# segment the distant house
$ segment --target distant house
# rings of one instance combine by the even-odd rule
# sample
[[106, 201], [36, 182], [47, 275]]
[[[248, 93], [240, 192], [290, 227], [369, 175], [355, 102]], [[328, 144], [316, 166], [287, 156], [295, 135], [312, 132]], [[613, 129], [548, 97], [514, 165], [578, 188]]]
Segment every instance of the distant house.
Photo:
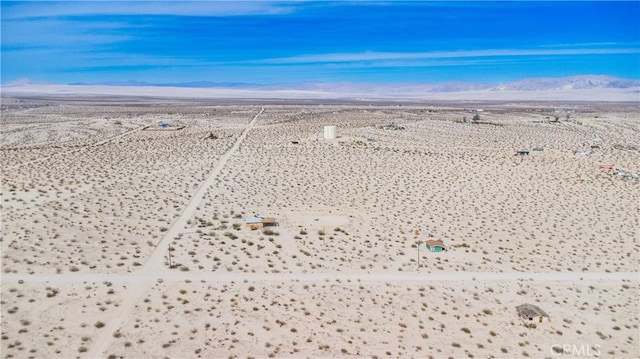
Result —
[[625, 179], [627, 178], [638, 179], [640, 178], [637, 173], [631, 172], [630, 171], [618, 168], [613, 168], [613, 174]]
[[446, 246], [444, 244], [441, 240], [427, 240], [425, 243], [428, 250], [432, 252], [442, 252], [447, 250]]
[[403, 130], [406, 128], [398, 125], [393, 122], [389, 124], [384, 124], [378, 127], [381, 129], [386, 130]]
[[176, 131], [185, 128], [185, 125], [176, 124], [172, 124], [168, 122], [163, 121], [156, 125], [150, 125], [143, 127], [143, 130], [148, 131]]
[[270, 217], [254, 216], [255, 217], [251, 217], [245, 218], [245, 225], [253, 229], [261, 228], [271, 226], [278, 226], [279, 224], [275, 218]]
[[264, 227], [273, 226], [279, 226], [279, 224], [275, 218], [272, 217], [262, 218], [262, 223]]
[[549, 320], [549, 316], [542, 309], [535, 305], [529, 304], [523, 304], [516, 307], [516, 309], [520, 318], [527, 323], [537, 323], [535, 322], [541, 323], [546, 320], [547, 321]]
[[597, 138], [592, 138], [592, 139], [588, 141], [589, 145], [591, 149], [599, 149], [602, 145], [602, 141], [601, 139], [596, 137]]

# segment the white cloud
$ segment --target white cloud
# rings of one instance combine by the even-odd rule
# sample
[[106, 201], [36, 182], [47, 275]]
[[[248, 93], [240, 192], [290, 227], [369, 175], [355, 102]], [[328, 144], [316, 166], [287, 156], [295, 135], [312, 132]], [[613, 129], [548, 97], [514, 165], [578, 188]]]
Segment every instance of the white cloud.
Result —
[[126, 40], [131, 39], [130, 35], [123, 31], [117, 31], [123, 28], [123, 25], [118, 23], [102, 21], [94, 22], [72, 22], [62, 21], [58, 19], [46, 19], [37, 21], [27, 21], [17, 20], [9, 26], [8, 22], [4, 22], [2, 44], [4, 51], [9, 47], [16, 46], [20, 48], [25, 47], [45, 47], [51, 49], [58, 49], [72, 47], [82, 47], [86, 48], [98, 44], [102, 44], [113, 43]]
[[392, 60], [423, 60], [446, 59], [471, 58], [504, 57], [541, 56], [582, 55], [617, 54], [635, 54], [640, 53], [640, 49], [636, 48], [575, 48], [571, 49], [497, 49], [453, 51], [419, 52], [373, 52], [351, 53], [337, 53], [304, 55], [260, 60], [259, 63], [272, 64], [294, 64], [317, 63], [339, 63], [362, 62], [374, 62]]
[[2, 20], [42, 17], [78, 16], [89, 15], [167, 15], [190, 16], [223, 16], [246, 15], [272, 15], [289, 13], [295, 10], [295, 6], [299, 1], [280, 3], [265, 1], [139, 1], [83, 1], [43, 2], [29, 1], [17, 3], [5, 3], [2, 8]]

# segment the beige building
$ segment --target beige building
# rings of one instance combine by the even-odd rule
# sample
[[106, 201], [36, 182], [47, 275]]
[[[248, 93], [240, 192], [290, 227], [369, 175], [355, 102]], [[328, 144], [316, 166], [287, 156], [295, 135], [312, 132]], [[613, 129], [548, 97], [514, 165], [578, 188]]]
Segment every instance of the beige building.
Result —
[[527, 323], [541, 323], [549, 320], [549, 316], [542, 309], [535, 305], [529, 304], [523, 304], [516, 307], [519, 317]]

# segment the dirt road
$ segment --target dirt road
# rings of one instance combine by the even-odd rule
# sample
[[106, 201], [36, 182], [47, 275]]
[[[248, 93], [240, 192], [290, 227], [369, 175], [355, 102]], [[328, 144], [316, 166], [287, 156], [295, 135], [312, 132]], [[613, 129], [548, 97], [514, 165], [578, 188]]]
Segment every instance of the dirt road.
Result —
[[[172, 240], [182, 232], [187, 222], [195, 213], [207, 192], [213, 184], [231, 156], [236, 152], [248, 133], [255, 125], [259, 116], [265, 111], [262, 107], [245, 128], [234, 144], [225, 154], [221, 156], [216, 166], [210, 173], [207, 178], [193, 195], [178, 217], [160, 240], [151, 254], [140, 270], [132, 274], [123, 275], [130, 279], [129, 283], [136, 283], [136, 285], [128, 286], [128, 292], [123, 303], [119, 307], [113, 318], [106, 324], [105, 333], [113, 333], [119, 329], [135, 305], [152, 286], [157, 277], [168, 270], [164, 263]], [[102, 335], [93, 345], [84, 357], [89, 358], [104, 357], [113, 339], [111, 335]], [[95, 274], [103, 280], [108, 280], [115, 276], [102, 274]]]
[[188, 221], [195, 213], [209, 188], [214, 184], [217, 177], [225, 166], [231, 156], [236, 152], [246, 136], [248, 132], [255, 124], [259, 116], [264, 112], [264, 107], [252, 119], [233, 145], [219, 160], [217, 165], [210, 173], [205, 181], [191, 198], [185, 208], [183, 209], [178, 218], [167, 231], [163, 237], [156, 246], [151, 255], [139, 271], [142, 273], [157, 273], [165, 269], [164, 261], [168, 260], [167, 254], [171, 241], [177, 237], [182, 232]]
[[100, 283], [104, 281], [126, 284], [136, 284], [153, 283], [160, 279], [166, 282], [180, 282], [186, 280], [212, 282], [290, 282], [294, 281], [305, 282], [337, 281], [344, 282], [419, 282], [427, 280], [434, 281], [569, 281], [627, 281], [640, 282], [640, 273], [636, 272], [459, 272], [414, 272], [392, 273], [387, 272], [371, 273], [325, 273], [321, 272], [307, 273], [251, 273], [235, 272], [220, 273], [168, 271], [162, 270], [157, 272], [140, 272], [125, 274], [107, 274], [95, 273], [77, 274], [73, 273], [59, 274], [49, 274], [19, 275], [11, 274], [2, 276], [2, 283], [14, 283], [21, 281], [28, 283]]

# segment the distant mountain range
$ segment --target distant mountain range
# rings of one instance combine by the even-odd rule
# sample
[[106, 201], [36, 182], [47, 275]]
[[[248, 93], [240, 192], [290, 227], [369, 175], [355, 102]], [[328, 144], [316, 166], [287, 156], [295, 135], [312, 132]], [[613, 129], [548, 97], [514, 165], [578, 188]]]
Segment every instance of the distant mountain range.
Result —
[[[333, 82], [307, 82], [267, 84], [232, 82], [217, 82], [205, 81], [170, 83], [154, 83], [134, 80], [126, 81], [113, 81], [89, 83], [71, 83], [67, 85], [84, 86], [171, 87], [192, 88], [208, 88], [254, 90], [285, 90], [351, 93], [377, 93], [396, 94], [419, 93], [439, 93], [477, 91], [522, 91], [569, 90], [618, 89], [627, 89], [640, 87], [640, 80], [623, 79], [614, 77], [598, 75], [583, 75], [579, 76], [556, 78], [528, 78], [512, 82], [497, 84], [491, 84], [455, 81], [440, 83], [409, 83], [391, 84], [369, 83]], [[10, 87], [40, 85], [54, 85], [56, 84], [26, 79], [22, 79], [2, 85], [2, 87]]]
[[533, 78], [525, 79], [502, 85], [495, 86], [496, 90], [532, 91], [557, 89], [572, 90], [570, 89], [579, 90], [611, 88], [620, 89], [631, 88], [640, 86], [640, 80], [620, 79], [620, 78], [605, 76], [586, 75], [560, 78]]
[[7, 83], [2, 84], [2, 87], [14, 87], [25, 86], [44, 85], [54, 85], [54, 83], [42, 81], [39, 81], [28, 78], [21, 78], [14, 81]]

